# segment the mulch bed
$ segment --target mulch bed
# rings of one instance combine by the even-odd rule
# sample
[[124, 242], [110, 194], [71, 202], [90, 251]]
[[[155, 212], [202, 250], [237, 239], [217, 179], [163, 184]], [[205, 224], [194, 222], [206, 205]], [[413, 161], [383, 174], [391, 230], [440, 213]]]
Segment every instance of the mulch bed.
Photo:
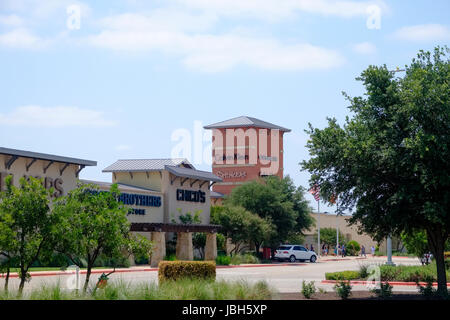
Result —
[[[328, 292], [324, 293], [315, 293], [311, 299], [307, 299], [300, 293], [279, 293], [279, 300], [341, 300], [341, 298], [334, 292]], [[426, 300], [423, 296], [418, 293], [410, 292], [394, 292], [389, 300], [399, 301], [412, 300]], [[347, 300], [382, 300], [374, 295], [373, 293], [366, 291], [353, 291], [351, 295]]]

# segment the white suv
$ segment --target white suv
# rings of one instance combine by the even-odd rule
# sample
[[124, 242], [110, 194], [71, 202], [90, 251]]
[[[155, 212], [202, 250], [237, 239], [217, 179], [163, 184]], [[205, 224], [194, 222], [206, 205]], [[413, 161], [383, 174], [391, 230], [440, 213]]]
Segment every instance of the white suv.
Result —
[[317, 261], [317, 255], [314, 251], [310, 251], [303, 246], [299, 245], [281, 245], [275, 252], [274, 258], [279, 261], [288, 260], [291, 262], [295, 262], [298, 260], [303, 261], [308, 260], [313, 263]]

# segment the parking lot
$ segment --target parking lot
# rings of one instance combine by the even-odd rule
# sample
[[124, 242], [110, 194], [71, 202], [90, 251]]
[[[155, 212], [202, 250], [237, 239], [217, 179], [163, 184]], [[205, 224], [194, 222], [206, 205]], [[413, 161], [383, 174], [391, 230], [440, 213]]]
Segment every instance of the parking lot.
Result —
[[[228, 267], [219, 267], [217, 270], [217, 279], [228, 281], [246, 281], [250, 283], [254, 283], [258, 281], [265, 281], [276, 290], [283, 293], [297, 292], [301, 289], [302, 281], [314, 281], [317, 288], [322, 288], [327, 291], [333, 291], [333, 285], [329, 284], [322, 284], [321, 281], [325, 279], [325, 273], [349, 270], [359, 270], [360, 266], [371, 264], [379, 265], [386, 262], [386, 258], [378, 257], [365, 259], [360, 259], [350, 258], [337, 261], [331, 258], [321, 258], [317, 263], [287, 263], [268, 265], [248, 265]], [[111, 281], [125, 281], [126, 283], [135, 284], [153, 281], [157, 281], [157, 271], [133, 271], [129, 270], [123, 273], [119, 272], [110, 276]], [[59, 282], [62, 287], [68, 287], [74, 280], [74, 276], [69, 274], [64, 275], [48, 276], [34, 276], [29, 283], [26, 284], [25, 289], [38, 288], [44, 285], [52, 285]], [[407, 258], [393, 257], [394, 263], [405, 265], [420, 265], [418, 258]], [[414, 286], [408, 287], [402, 286], [400, 287], [394, 287], [394, 291], [415, 291], [417, 290]], [[19, 281], [16, 277], [10, 280], [10, 288], [12, 289], [18, 286]], [[364, 285], [355, 285], [353, 290], [368, 290]], [[91, 279], [92, 283], [98, 279], [99, 274], [92, 274]], [[79, 276], [82, 284], [84, 280], [84, 275]], [[3, 286], [4, 279], [0, 279], [0, 286]]]

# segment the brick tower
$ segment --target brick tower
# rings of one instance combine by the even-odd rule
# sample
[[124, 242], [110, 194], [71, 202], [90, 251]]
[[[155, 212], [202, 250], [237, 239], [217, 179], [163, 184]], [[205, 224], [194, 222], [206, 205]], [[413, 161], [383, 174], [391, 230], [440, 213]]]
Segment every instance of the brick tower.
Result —
[[217, 183], [213, 186], [213, 191], [222, 194], [226, 195], [230, 194], [233, 188], [251, 180], [255, 180], [263, 176], [275, 175], [283, 178], [283, 134], [292, 130], [290, 130], [255, 118], [242, 116], [207, 126], [203, 128], [213, 130], [212, 165], [212, 170], [214, 174], [223, 179], [223, 182]]

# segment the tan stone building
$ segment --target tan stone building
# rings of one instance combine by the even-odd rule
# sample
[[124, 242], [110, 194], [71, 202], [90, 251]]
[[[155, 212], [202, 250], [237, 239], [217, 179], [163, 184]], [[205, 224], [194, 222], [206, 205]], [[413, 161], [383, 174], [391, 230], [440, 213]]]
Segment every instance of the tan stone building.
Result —
[[[54, 188], [56, 197], [65, 195], [80, 183], [97, 185], [101, 190], [107, 191], [113, 183], [117, 183], [121, 194], [119, 200], [129, 207], [128, 219], [131, 223], [131, 231], [139, 233], [154, 241], [155, 246], [151, 261], [151, 266], [156, 266], [166, 256], [166, 242], [171, 235], [165, 233], [177, 233], [177, 258], [181, 260], [193, 260], [192, 232], [207, 232], [207, 241], [205, 251], [205, 260], [214, 260], [217, 254], [216, 241], [216, 233], [219, 227], [210, 223], [210, 189], [213, 184], [222, 180], [210, 172], [196, 170], [186, 159], [165, 159], [119, 160], [102, 171], [112, 173], [112, 183], [84, 180], [79, 180], [79, 172], [87, 166], [97, 166], [95, 161], [86, 160], [5, 148], [0, 148], [0, 190], [4, 190], [4, 182], [6, 177], [12, 175], [14, 184], [18, 187], [20, 178], [30, 176], [42, 178], [46, 188]], [[189, 214], [198, 216], [200, 223], [189, 225], [183, 224], [179, 217]]]
[[340, 215], [325, 213], [311, 213], [310, 215], [314, 220], [315, 226], [309, 230], [305, 232], [305, 244], [308, 244], [308, 248], [312, 244], [316, 249], [317, 245], [317, 239], [315, 236], [317, 233], [317, 226], [320, 225], [320, 228], [332, 228], [336, 230], [338, 227], [339, 232], [343, 234], [346, 240], [350, 241], [351, 240], [357, 241], [360, 245], [364, 245], [366, 249], [366, 253], [370, 253], [370, 249], [372, 246], [376, 247], [379, 245], [379, 249], [381, 253], [386, 253], [386, 240], [379, 244], [374, 240], [368, 235], [364, 233], [360, 234], [358, 233], [357, 226], [349, 226], [348, 219], [352, 216], [346, 215]]
[[[141, 202], [123, 202], [128, 205], [135, 206], [139, 217], [129, 217], [132, 223], [132, 231], [141, 233], [149, 237], [155, 244], [154, 252], [151, 259], [151, 265], [155, 266], [166, 256], [166, 242], [173, 237], [173, 233], [177, 233], [176, 255], [179, 260], [193, 260], [192, 232], [205, 232], [207, 236], [205, 252], [205, 260], [215, 260], [217, 254], [216, 233], [219, 226], [211, 225], [210, 221], [211, 193], [210, 189], [213, 184], [222, 180], [210, 172], [197, 170], [185, 159], [145, 159], [143, 160], [119, 160], [102, 171], [112, 173], [112, 183], [118, 183], [120, 187], [131, 187], [140, 189], [143, 194], [154, 195], [160, 198], [160, 206], [156, 208], [152, 206], [142, 212]], [[200, 220], [199, 224], [183, 225], [180, 217], [188, 214], [197, 215]]]

